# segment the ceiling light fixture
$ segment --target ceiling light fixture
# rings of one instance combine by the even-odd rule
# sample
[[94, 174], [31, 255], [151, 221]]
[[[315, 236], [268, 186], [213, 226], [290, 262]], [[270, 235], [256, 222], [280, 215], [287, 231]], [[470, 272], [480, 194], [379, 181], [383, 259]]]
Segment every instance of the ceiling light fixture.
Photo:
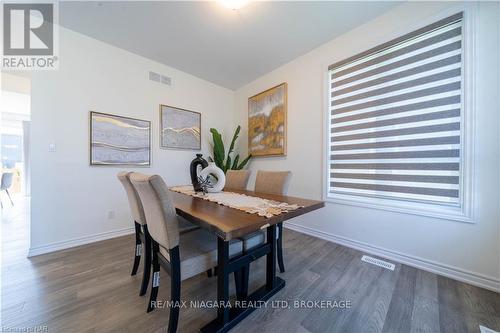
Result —
[[219, 3], [225, 7], [234, 10], [238, 10], [242, 8], [246, 5], [247, 5], [249, 1], [245, 0], [219, 0]]

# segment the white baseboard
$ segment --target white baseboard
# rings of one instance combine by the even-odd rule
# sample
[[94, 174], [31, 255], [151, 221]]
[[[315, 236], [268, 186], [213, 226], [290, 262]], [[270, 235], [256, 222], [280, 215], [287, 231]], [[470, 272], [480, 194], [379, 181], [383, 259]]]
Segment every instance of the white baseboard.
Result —
[[454, 279], [466, 283], [497, 292], [500, 292], [500, 279], [493, 277], [483, 275], [440, 263], [394, 251], [371, 245], [367, 243], [357, 241], [308, 227], [292, 223], [285, 223], [284, 226], [289, 229], [312, 236], [336, 243], [348, 247], [355, 249], [384, 258], [396, 261], [400, 263]]
[[131, 234], [135, 232], [134, 226], [129, 228], [119, 229], [117, 230], [106, 232], [96, 234], [73, 239], [65, 241], [57, 242], [46, 245], [34, 247], [30, 247], [28, 254], [28, 257], [31, 257], [43, 254], [45, 254], [66, 249], [87, 244], [109, 239]]

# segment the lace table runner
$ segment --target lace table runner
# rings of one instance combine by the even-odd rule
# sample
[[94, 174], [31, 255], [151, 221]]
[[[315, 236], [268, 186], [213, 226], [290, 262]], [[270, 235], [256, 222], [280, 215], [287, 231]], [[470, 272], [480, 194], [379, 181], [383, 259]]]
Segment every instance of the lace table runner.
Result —
[[169, 188], [173, 191], [199, 198], [213, 202], [249, 213], [255, 214], [269, 218], [282, 213], [295, 210], [302, 207], [296, 204], [290, 204], [257, 197], [250, 196], [243, 194], [225, 191], [216, 193], [209, 193], [195, 192], [192, 185], [187, 186], [180, 186]]

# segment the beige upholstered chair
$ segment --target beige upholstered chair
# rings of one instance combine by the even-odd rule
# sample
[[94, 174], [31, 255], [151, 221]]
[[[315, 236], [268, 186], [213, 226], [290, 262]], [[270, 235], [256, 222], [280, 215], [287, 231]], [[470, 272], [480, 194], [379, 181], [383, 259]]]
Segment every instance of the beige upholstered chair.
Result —
[[[292, 175], [290, 171], [258, 171], [257, 173], [254, 192], [273, 194], [286, 195]], [[259, 231], [260, 236], [256, 236], [257, 233], [249, 234], [242, 238], [244, 252], [264, 242], [265, 236], [265, 232]], [[283, 259], [282, 240], [283, 229], [282, 228], [282, 223], [279, 223], [277, 227], [277, 256], [279, 269], [281, 273], [285, 272]]]
[[[255, 187], [255, 192], [267, 193], [272, 194], [287, 195], [288, 189], [291, 179], [292, 173], [289, 171], [258, 171], [257, 173]], [[283, 249], [282, 245], [283, 233], [283, 226], [280, 222], [277, 226], [277, 256], [279, 269], [281, 273], [285, 272], [283, 257]]]
[[[148, 312], [152, 311], [155, 307], [159, 284], [160, 265], [171, 275], [171, 298], [172, 304], [179, 304], [180, 296], [181, 281], [206, 271], [217, 265], [217, 244], [215, 236], [202, 229], [198, 229], [184, 234], [180, 234], [177, 214], [173, 205], [171, 194], [162, 178], [157, 175], [150, 176], [138, 173], [133, 173], [130, 178], [132, 183], [138, 194], [144, 208], [145, 216], [148, 226], [149, 233], [152, 239], [153, 253], [153, 277], [150, 301], [148, 305]], [[179, 306], [171, 306], [168, 332], [176, 332], [179, 313]], [[237, 240], [230, 243], [228, 255], [232, 256], [242, 253], [242, 242]]]
[[[264, 171], [258, 171], [257, 173], [255, 187], [255, 192], [285, 195], [287, 192], [291, 177], [291, 172], [287, 171], [274, 172]], [[245, 252], [264, 243], [266, 236], [264, 231], [258, 231], [246, 235], [240, 238], [243, 242], [243, 251]], [[277, 254], [278, 264], [281, 274], [285, 271], [283, 260], [282, 239], [283, 232], [282, 229], [282, 223], [277, 224], [277, 231], [276, 235], [277, 239]], [[250, 263], [242, 267], [239, 278], [241, 282], [239, 296], [241, 298], [246, 298], [248, 291], [248, 286]]]
[[289, 185], [291, 178], [291, 171], [258, 171], [257, 173], [255, 185], [255, 192], [259, 192], [263, 193], [284, 195], [287, 193]]
[[250, 175], [250, 171], [248, 170], [227, 170], [226, 175], [226, 181], [225, 185], [224, 190], [231, 190], [229, 189], [238, 190], [246, 190], [248, 182]]
[[124, 171], [117, 174], [117, 177], [122, 184], [127, 195], [129, 205], [134, 222], [135, 228], [135, 256], [131, 276], [136, 275], [140, 262], [141, 254], [145, 252], [145, 257], [142, 282], [140, 292], [140, 297], [146, 293], [149, 281], [151, 262], [151, 252], [147, 250], [150, 249], [149, 238], [144, 236], [147, 231], [146, 219], [145, 218], [143, 208], [136, 191], [130, 181], [131, 172]]
[[[148, 232], [143, 208], [137, 192], [130, 181], [130, 176], [133, 172], [122, 171], [117, 174], [117, 177], [122, 184], [126, 192], [132, 216], [134, 220], [135, 228], [135, 242], [136, 242], [134, 263], [131, 275], [136, 275], [143, 252], [145, 256], [142, 282], [139, 296], [145, 295], [149, 283], [151, 263], [151, 250], [150, 237], [145, 237]], [[197, 226], [180, 217], [179, 222], [179, 229], [181, 233], [189, 232], [198, 228]]]

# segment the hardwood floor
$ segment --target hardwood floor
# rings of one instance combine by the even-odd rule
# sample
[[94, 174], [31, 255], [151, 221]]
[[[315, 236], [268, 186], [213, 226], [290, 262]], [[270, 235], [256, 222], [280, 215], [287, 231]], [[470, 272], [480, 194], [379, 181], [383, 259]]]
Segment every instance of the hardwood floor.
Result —
[[[290, 308], [272, 307], [257, 309], [231, 332], [368, 332], [479, 332], [479, 324], [500, 332], [500, 295], [495, 293], [404, 265], [398, 264], [393, 272], [361, 261], [362, 252], [285, 229], [284, 246], [286, 273], [280, 274], [287, 282], [286, 287], [271, 300], [289, 301]], [[168, 309], [158, 309], [149, 314], [145, 313], [148, 298], [138, 296], [142, 274], [130, 277], [133, 257], [133, 235], [26, 259], [26, 209], [22, 201], [16, 201], [16, 209], [6, 208], [3, 213], [2, 234], [1, 324], [3, 329], [45, 326], [49, 332], [164, 332], [168, 324]], [[200, 275], [183, 282], [181, 300], [212, 301], [216, 299], [216, 279]], [[195, 332], [216, 316], [216, 308], [188, 308], [180, 310], [179, 332]], [[295, 308], [293, 301], [345, 301], [350, 302], [350, 308]], [[265, 263], [262, 259], [251, 266], [251, 290], [264, 282]], [[169, 276], [162, 271], [159, 300], [169, 300]], [[234, 295], [234, 283], [230, 292]]]

